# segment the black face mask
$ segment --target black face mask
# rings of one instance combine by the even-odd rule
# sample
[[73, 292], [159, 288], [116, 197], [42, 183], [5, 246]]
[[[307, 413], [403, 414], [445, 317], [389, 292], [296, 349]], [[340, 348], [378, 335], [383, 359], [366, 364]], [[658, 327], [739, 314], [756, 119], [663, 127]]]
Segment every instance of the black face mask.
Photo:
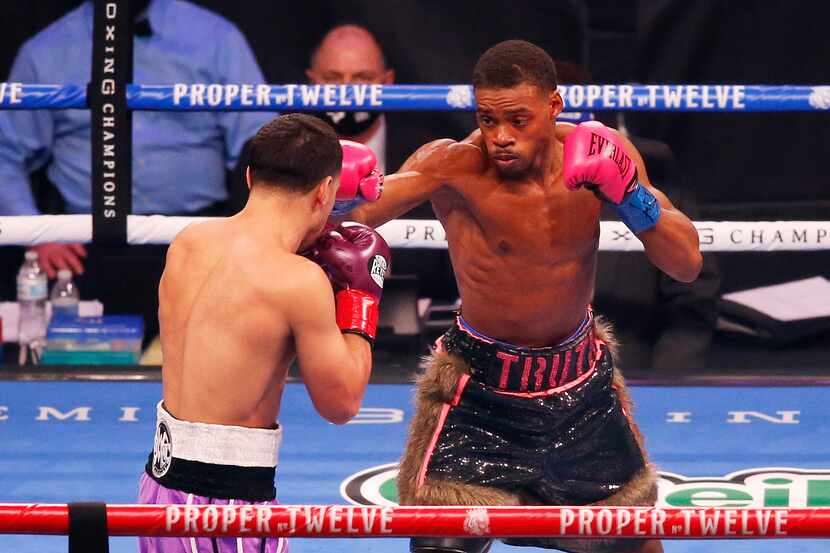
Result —
[[131, 0], [130, 5], [131, 19], [135, 20], [146, 11], [150, 4], [152, 0]]
[[338, 112], [316, 112], [315, 115], [330, 124], [334, 129], [337, 135], [343, 137], [353, 137], [361, 134], [371, 127], [374, 122], [380, 117], [381, 112], [377, 111], [364, 112], [362, 111], [353, 111], [345, 112], [342, 111]]

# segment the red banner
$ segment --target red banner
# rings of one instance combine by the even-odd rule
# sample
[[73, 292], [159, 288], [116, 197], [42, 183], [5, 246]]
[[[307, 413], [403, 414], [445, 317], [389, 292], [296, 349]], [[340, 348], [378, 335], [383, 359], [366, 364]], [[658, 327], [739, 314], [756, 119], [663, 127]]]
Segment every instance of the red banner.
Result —
[[[543, 537], [700, 539], [711, 538], [830, 538], [830, 509], [759, 509], [619, 507], [389, 507], [338, 505], [289, 505], [275, 506], [241, 505], [107, 505], [108, 532], [113, 536], [198, 536], [373, 537], [444, 536], [477, 537]], [[68, 527], [68, 505], [0, 504], [0, 534], [66, 534]]]

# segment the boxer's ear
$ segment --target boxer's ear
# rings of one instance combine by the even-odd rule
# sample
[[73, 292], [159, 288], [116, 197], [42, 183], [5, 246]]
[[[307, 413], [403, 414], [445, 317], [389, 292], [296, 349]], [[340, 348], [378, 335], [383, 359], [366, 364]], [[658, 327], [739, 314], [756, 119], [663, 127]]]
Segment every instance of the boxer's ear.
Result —
[[564, 105], [563, 99], [560, 94], [556, 89], [550, 92], [548, 100], [548, 104], [550, 112], [550, 119], [553, 120], [560, 114], [563, 109]]
[[337, 189], [336, 186], [335, 180], [331, 175], [321, 180], [314, 191], [314, 205], [322, 207], [333, 204]]

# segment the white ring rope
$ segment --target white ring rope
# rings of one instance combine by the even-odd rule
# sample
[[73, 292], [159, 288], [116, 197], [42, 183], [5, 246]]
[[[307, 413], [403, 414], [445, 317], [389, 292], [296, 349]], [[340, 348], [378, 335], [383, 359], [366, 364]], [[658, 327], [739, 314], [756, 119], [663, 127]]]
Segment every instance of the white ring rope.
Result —
[[[693, 223], [699, 232], [701, 251], [756, 251], [813, 251], [830, 249], [830, 221], [698, 221]], [[92, 237], [92, 219], [90, 215], [42, 215], [38, 216], [0, 216], [0, 245], [21, 245], [28, 246], [50, 242], [89, 243]], [[445, 232], [439, 221], [434, 220], [397, 219], [389, 222], [378, 229], [392, 248], [447, 249]], [[211, 219], [212, 218], [128, 215], [128, 244], [168, 244], [183, 229], [190, 224]], [[620, 221], [601, 221], [600, 251], [643, 251], [642, 243]]]

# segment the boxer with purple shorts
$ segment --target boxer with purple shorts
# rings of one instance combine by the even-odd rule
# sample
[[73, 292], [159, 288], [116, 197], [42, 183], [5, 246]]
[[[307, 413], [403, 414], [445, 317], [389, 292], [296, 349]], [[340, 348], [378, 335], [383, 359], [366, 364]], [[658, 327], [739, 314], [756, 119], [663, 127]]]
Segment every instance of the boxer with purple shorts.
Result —
[[[154, 446], [140, 480], [139, 501], [146, 504], [276, 504], [275, 477], [282, 431], [277, 421], [288, 368], [296, 358], [315, 409], [328, 421], [342, 425], [357, 414], [370, 375], [380, 299], [390, 248], [374, 230], [358, 224], [326, 226], [333, 209], [378, 199], [383, 179], [374, 169], [374, 154], [365, 146], [339, 142], [332, 128], [315, 117], [295, 114], [280, 117], [265, 125], [250, 143], [250, 162], [246, 175], [251, 194], [245, 208], [233, 217], [192, 225], [180, 233], [170, 246], [159, 290], [159, 317], [163, 355], [163, 399], [158, 405]], [[140, 553], [282, 553], [288, 549], [285, 538], [145, 538], [139, 538]]]

